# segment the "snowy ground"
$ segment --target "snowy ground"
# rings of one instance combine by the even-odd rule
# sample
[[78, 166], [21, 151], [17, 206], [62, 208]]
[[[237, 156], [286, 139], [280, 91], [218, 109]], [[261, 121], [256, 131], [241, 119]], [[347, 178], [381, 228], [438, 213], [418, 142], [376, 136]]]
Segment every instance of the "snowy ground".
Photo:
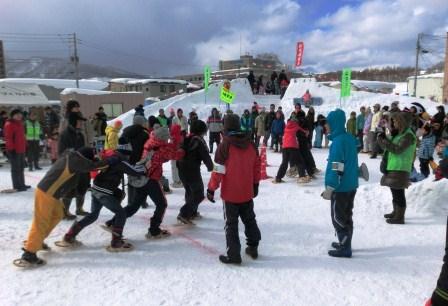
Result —
[[[104, 248], [111, 237], [97, 226], [110, 217], [111, 213], [104, 208], [98, 221], [83, 231], [79, 237], [84, 243], [83, 247], [72, 251], [62, 250], [54, 246], [52, 251], [38, 253], [49, 263], [40, 269], [21, 271], [10, 263], [21, 254], [21, 242], [25, 239], [31, 220], [33, 205], [32, 191], [9, 195], [0, 194], [0, 241], [4, 247], [0, 251], [0, 305], [264, 305], [422, 305], [434, 288], [441, 266], [444, 247], [448, 189], [448, 180], [436, 183], [428, 181], [414, 185], [408, 191], [407, 225], [393, 226], [385, 223], [382, 214], [391, 209], [389, 189], [379, 186], [379, 160], [369, 160], [366, 155], [361, 155], [359, 160], [367, 162], [371, 171], [371, 182], [363, 182], [357, 193], [354, 212], [355, 231], [353, 244], [354, 252], [352, 259], [335, 259], [327, 256], [327, 250], [334, 239], [329, 203], [320, 198], [323, 176], [308, 186], [299, 186], [290, 178], [285, 184], [273, 185], [270, 180], [262, 181], [255, 208], [263, 239], [260, 245], [260, 258], [256, 262], [243, 255], [243, 265], [239, 267], [220, 265], [217, 256], [225, 250], [222, 210], [220, 200], [215, 205], [205, 201], [199, 210], [206, 217], [194, 228], [175, 227], [175, 218], [182, 203], [183, 190], [177, 189], [168, 198], [169, 205], [164, 222], [165, 227], [173, 232], [173, 236], [165, 240], [147, 242], [144, 237], [153, 208], [141, 210], [126, 223], [125, 234], [136, 248], [132, 253], [110, 254]], [[71, 223], [64, 220], [55, 230], [47, 241], [51, 244], [60, 239]], [[280, 163], [280, 154], [268, 153], [269, 174], [274, 176]], [[9, 170], [3, 166], [0, 170], [0, 189], [9, 188]], [[319, 168], [323, 168], [328, 150], [313, 150]], [[27, 182], [34, 186], [45, 172], [26, 173]], [[210, 177], [204, 171], [205, 181]], [[168, 166], [166, 174], [170, 176]]]

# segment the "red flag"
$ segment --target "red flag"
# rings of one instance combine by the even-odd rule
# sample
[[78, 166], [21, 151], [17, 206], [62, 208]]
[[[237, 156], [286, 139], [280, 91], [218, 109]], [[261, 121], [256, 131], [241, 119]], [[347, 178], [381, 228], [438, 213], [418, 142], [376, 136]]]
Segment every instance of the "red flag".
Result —
[[301, 66], [302, 62], [303, 55], [304, 49], [304, 44], [303, 42], [299, 42], [297, 43], [296, 52], [295, 67], [297, 67]]

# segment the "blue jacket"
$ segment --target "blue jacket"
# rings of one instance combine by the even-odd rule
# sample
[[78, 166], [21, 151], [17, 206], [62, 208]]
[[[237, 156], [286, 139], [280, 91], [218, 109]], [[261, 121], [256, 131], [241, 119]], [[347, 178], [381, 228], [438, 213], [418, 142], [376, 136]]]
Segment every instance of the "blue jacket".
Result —
[[433, 158], [434, 151], [436, 144], [436, 140], [435, 136], [431, 133], [431, 134], [423, 136], [417, 154], [418, 158], [429, 160], [431, 158]]
[[[345, 127], [346, 117], [344, 111], [337, 109], [334, 111], [330, 112], [327, 118], [327, 122], [330, 128], [330, 133], [329, 138], [332, 142], [329, 152], [328, 162], [325, 175], [325, 185], [334, 188], [336, 192], [348, 192], [356, 190], [359, 186], [358, 179], [358, 156], [356, 139], [351, 135], [347, 133]], [[344, 164], [344, 170], [341, 176], [337, 171], [332, 170], [332, 162], [340, 162]]]
[[252, 131], [252, 119], [249, 115], [248, 117], [242, 116], [240, 120], [241, 126], [241, 130], [244, 131]]
[[358, 132], [359, 130], [363, 130], [364, 129], [365, 121], [365, 116], [363, 114], [359, 114], [357, 117], [356, 121], [357, 127]]
[[284, 133], [285, 126], [285, 122], [281, 119], [275, 119], [272, 123], [271, 129], [271, 133], [277, 135], [283, 135]]

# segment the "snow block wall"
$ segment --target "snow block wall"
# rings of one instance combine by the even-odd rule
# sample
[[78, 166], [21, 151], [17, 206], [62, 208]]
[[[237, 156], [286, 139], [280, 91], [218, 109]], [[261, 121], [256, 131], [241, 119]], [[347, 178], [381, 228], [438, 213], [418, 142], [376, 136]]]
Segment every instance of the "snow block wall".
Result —
[[[290, 84], [281, 102], [283, 108], [287, 115], [293, 110], [293, 99], [296, 98], [301, 97], [308, 89], [313, 97], [321, 97], [323, 100], [323, 105], [315, 107], [316, 113], [326, 115], [331, 111], [340, 107], [340, 90], [326, 86], [317, 82], [315, 78], [299, 78], [295, 79], [291, 79]], [[399, 96], [392, 94], [382, 94], [359, 91], [352, 91], [351, 96], [342, 100], [342, 108], [347, 114], [355, 110], [358, 114], [360, 106], [373, 107], [377, 102], [381, 105], [389, 105], [395, 101], [399, 101], [400, 108], [410, 107], [412, 102], [418, 102], [423, 105], [430, 114], [436, 114], [436, 110], [437, 104], [429, 100], [411, 97]]]
[[[184, 112], [184, 115], [188, 117], [188, 113], [195, 110], [201, 120], [206, 120], [210, 115], [212, 109], [216, 107], [223, 113], [226, 111], [226, 105], [219, 99], [220, 95], [220, 92], [223, 82], [219, 82], [210, 85], [210, 86], [206, 95], [203, 89], [192, 93], [182, 94], [166, 100], [146, 106], [144, 106], [146, 119], [151, 115], [158, 116], [159, 109], [164, 109], [167, 116], [170, 108], [177, 110], [178, 108], [182, 108]], [[233, 103], [230, 107], [233, 112], [239, 115], [243, 113], [244, 109], [250, 109], [255, 99], [253, 95], [247, 79], [240, 79], [231, 80], [231, 91], [235, 93], [235, 99]], [[134, 113], [134, 109], [128, 112], [123, 114], [117, 118], [123, 122], [123, 127], [125, 127], [132, 124]]]

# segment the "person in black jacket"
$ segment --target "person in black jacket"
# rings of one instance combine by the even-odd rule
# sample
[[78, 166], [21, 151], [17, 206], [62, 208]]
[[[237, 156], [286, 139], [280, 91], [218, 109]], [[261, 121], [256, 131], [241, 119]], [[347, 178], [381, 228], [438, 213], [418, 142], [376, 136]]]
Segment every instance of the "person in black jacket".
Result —
[[191, 224], [191, 220], [200, 216], [198, 212], [198, 206], [204, 199], [204, 186], [200, 170], [201, 164], [203, 161], [210, 173], [213, 169], [213, 163], [208, 151], [208, 148], [203, 137], [207, 132], [207, 125], [201, 120], [196, 120], [191, 126], [191, 135], [185, 138], [183, 145], [183, 148], [186, 153], [183, 159], [177, 161], [177, 166], [179, 170], [179, 176], [185, 189], [185, 203], [181, 208], [177, 218], [180, 223]]
[[121, 201], [125, 198], [125, 192], [118, 187], [124, 180], [124, 173], [135, 176], [145, 176], [145, 169], [143, 165], [133, 166], [126, 161], [131, 152], [130, 148], [125, 144], [119, 144], [118, 150], [107, 150], [103, 152], [103, 159], [114, 157], [119, 158], [120, 162], [110, 166], [103, 170], [95, 177], [92, 188], [92, 212], [79, 221], [75, 221], [63, 238], [63, 243], [59, 246], [72, 246], [77, 243], [76, 236], [86, 227], [96, 221], [103, 206], [115, 213], [113, 224], [110, 225], [108, 229], [112, 234], [111, 244], [106, 250], [113, 252], [129, 251], [133, 249], [133, 245], [123, 239], [123, 230], [126, 220], [126, 212], [121, 205]]
[[[123, 131], [121, 137], [125, 139], [129, 142], [132, 147], [132, 152], [129, 158], [129, 163], [134, 166], [141, 158], [143, 151], [144, 145], [149, 138], [149, 133], [146, 127], [147, 123], [145, 117], [136, 114], [133, 118], [133, 125], [126, 127]], [[128, 205], [132, 204], [135, 194], [135, 188], [128, 184]]]
[[[269, 139], [271, 135], [271, 130], [273, 121], [276, 119], [275, 105], [273, 104], [270, 105], [270, 110], [266, 117], [265, 124], [266, 135], [264, 138], [263, 142], [266, 147]], [[270, 148], [273, 149], [273, 139], [271, 139], [271, 143]]]
[[[85, 146], [85, 140], [81, 130], [83, 123], [86, 119], [82, 117], [79, 112], [72, 112], [68, 114], [68, 124], [59, 137], [58, 148], [58, 156], [62, 156], [68, 152], [77, 150]], [[85, 215], [89, 214], [83, 209], [85, 195], [90, 185], [90, 175], [87, 173], [83, 173], [79, 178], [76, 190], [74, 190], [72, 194], [67, 194], [62, 200], [64, 204], [64, 212], [65, 214], [64, 219], [68, 220], [72, 220], [76, 218], [76, 216], [70, 213], [70, 207], [72, 198], [76, 198], [76, 215]]]

